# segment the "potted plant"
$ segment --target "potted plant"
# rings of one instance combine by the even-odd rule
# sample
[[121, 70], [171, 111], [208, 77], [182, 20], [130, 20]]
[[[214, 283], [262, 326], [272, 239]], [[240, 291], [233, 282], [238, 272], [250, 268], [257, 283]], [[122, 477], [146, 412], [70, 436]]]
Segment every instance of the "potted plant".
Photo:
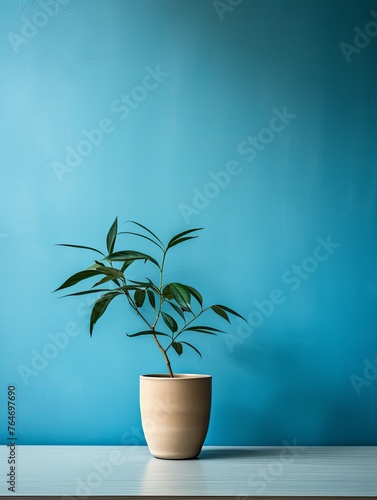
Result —
[[[195, 458], [200, 452], [208, 429], [210, 413], [212, 376], [200, 374], [175, 374], [172, 369], [170, 356], [173, 351], [180, 357], [187, 348], [194, 350], [201, 358], [201, 353], [192, 343], [191, 338], [198, 334], [214, 335], [226, 332], [199, 320], [210, 313], [220, 316], [224, 320], [230, 323], [230, 314], [244, 319], [240, 314], [226, 306], [217, 304], [204, 307], [202, 294], [194, 287], [178, 282], [166, 282], [164, 272], [167, 255], [174, 247], [197, 237], [196, 233], [203, 228], [188, 229], [173, 236], [166, 245], [149, 229], [136, 221], [128, 221], [134, 230], [118, 232], [117, 217], [107, 233], [105, 253], [95, 248], [80, 245], [64, 244], [58, 245], [93, 251], [99, 256], [90, 267], [76, 273], [66, 280], [56, 291], [64, 290], [90, 278], [98, 278], [90, 289], [68, 294], [63, 296], [75, 296], [94, 293], [101, 294], [92, 306], [89, 331], [92, 336], [94, 326], [115, 298], [122, 296], [132, 313], [139, 317], [144, 326], [140, 331], [125, 334], [129, 337], [148, 336], [152, 338], [166, 363], [167, 374], [149, 374], [140, 376], [140, 405], [143, 429], [151, 455], [160, 458], [176, 459]], [[118, 235], [124, 235], [152, 246], [157, 253], [156, 257], [137, 250], [114, 250]], [[130, 267], [137, 262], [144, 264], [150, 277], [143, 277], [139, 280], [130, 279], [129, 274]]]

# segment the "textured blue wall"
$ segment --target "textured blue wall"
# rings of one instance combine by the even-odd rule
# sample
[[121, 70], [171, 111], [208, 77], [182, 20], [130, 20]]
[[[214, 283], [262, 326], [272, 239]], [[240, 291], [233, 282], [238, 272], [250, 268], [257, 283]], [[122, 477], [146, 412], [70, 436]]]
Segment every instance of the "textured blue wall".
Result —
[[[123, 335], [130, 325], [120, 304], [111, 304], [112, 315], [101, 319], [91, 339], [88, 332], [89, 305], [85, 298], [59, 299], [51, 292], [71, 274], [90, 264], [90, 255], [54, 245], [65, 242], [104, 247], [104, 237], [115, 216], [142, 221], [165, 239], [192, 226], [205, 226], [200, 238], [175, 254], [170, 268], [173, 277], [203, 290], [207, 303], [226, 303], [248, 317], [248, 327], [234, 321], [226, 337], [196, 339], [204, 360], [191, 353], [173, 360], [175, 371], [211, 373], [214, 381], [213, 412], [206, 445], [279, 445], [286, 441], [306, 445], [377, 444], [377, 266], [377, 195], [376, 128], [377, 96], [377, 3], [369, 0], [85, 0], [29, 1], [2, 0], [0, 8], [1, 154], [0, 212], [1, 310], [0, 422], [5, 422], [7, 385], [17, 386], [17, 433], [20, 444], [143, 444], [138, 404], [138, 375], [166, 370], [162, 359], [149, 338], [128, 339]], [[1, 443], [6, 443], [6, 424], [0, 426]]]

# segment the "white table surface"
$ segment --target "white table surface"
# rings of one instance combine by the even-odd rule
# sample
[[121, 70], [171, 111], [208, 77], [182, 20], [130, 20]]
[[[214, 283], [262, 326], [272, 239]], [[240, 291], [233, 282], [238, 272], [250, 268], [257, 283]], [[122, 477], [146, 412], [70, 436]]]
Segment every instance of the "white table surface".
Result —
[[31, 496], [49, 498], [74, 498], [81, 500], [89, 497], [134, 499], [139, 498], [199, 498], [217, 497], [250, 500], [257, 498], [319, 498], [323, 499], [364, 498], [377, 498], [377, 447], [298, 447], [290, 451], [284, 447], [204, 447], [198, 459], [177, 461], [155, 459], [145, 446], [17, 446], [16, 481], [16, 493], [10, 492], [6, 483], [9, 470], [8, 459], [9, 451], [6, 446], [0, 446], [0, 497], [13, 498]]

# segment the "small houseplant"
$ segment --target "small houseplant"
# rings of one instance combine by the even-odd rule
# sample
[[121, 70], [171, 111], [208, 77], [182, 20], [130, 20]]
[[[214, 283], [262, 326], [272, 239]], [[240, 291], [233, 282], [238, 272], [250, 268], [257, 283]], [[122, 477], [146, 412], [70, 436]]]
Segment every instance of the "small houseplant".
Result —
[[[151, 336], [163, 357], [167, 367], [167, 374], [141, 375], [140, 380], [140, 400], [143, 429], [151, 453], [158, 458], [193, 458], [199, 454], [208, 429], [211, 400], [211, 375], [199, 375], [175, 374], [172, 369], [170, 355], [172, 351], [181, 356], [186, 348], [192, 349], [201, 357], [201, 351], [186, 339], [199, 334], [215, 335], [224, 331], [197, 320], [207, 313], [213, 313], [230, 323], [230, 314], [244, 319], [240, 314], [226, 306], [217, 304], [204, 307], [202, 294], [192, 286], [176, 282], [165, 282], [164, 271], [167, 255], [174, 247], [197, 237], [197, 232], [203, 228], [188, 229], [173, 236], [166, 246], [150, 229], [135, 221], [129, 221], [134, 231], [118, 231], [117, 217], [107, 233], [106, 242], [107, 253], [92, 247], [70, 244], [58, 244], [64, 246], [88, 250], [100, 255], [91, 266], [71, 276], [55, 291], [64, 290], [90, 278], [98, 279], [90, 289], [71, 293], [64, 296], [75, 296], [96, 293], [102, 293], [92, 306], [89, 331], [92, 336], [94, 326], [105, 312], [111, 302], [117, 297], [125, 298], [131, 312], [138, 316], [145, 326], [139, 331], [125, 334], [129, 337]], [[117, 238], [121, 234], [139, 240], [147, 241], [158, 253], [157, 257], [135, 250], [115, 250]], [[151, 277], [143, 277], [139, 280], [129, 278], [129, 267], [136, 262], [143, 262]]]

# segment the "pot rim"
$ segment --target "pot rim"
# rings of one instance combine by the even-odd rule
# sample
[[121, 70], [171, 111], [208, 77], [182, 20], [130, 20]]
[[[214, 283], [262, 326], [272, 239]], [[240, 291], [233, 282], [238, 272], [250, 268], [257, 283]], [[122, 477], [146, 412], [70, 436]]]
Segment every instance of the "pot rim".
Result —
[[167, 380], [171, 380], [171, 381], [187, 379], [212, 378], [212, 375], [204, 374], [179, 373], [175, 373], [173, 378], [168, 374], [148, 374], [140, 375], [140, 379], [145, 379], [160, 380], [158, 379]]

